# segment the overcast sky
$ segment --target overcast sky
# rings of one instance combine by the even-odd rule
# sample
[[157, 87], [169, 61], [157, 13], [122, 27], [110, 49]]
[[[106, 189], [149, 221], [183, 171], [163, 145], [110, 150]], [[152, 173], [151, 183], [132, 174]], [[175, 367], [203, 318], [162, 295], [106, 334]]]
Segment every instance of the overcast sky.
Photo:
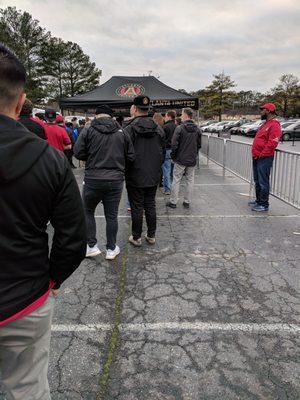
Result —
[[274, 86], [282, 73], [292, 73], [300, 77], [300, 0], [133, 0], [20, 0], [12, 1], [0, 0], [1, 8], [10, 5], [29, 12], [48, 30], [54, 35], [63, 39], [77, 42], [103, 72], [102, 83], [114, 75], [125, 75], [134, 76], [152, 73], [165, 83], [175, 88], [183, 88], [189, 91], [203, 88], [211, 82], [213, 74], [220, 73], [223, 69], [237, 84], [237, 89], [265, 91]]

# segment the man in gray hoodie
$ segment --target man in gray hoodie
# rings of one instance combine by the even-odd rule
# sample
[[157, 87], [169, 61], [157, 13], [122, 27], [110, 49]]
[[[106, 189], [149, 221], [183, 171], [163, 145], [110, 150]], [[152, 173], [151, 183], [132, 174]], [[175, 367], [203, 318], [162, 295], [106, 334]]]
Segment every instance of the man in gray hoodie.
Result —
[[177, 127], [172, 138], [171, 149], [171, 157], [174, 163], [173, 179], [170, 200], [166, 205], [171, 208], [176, 208], [178, 199], [180, 183], [184, 173], [187, 181], [183, 204], [184, 208], [189, 208], [191, 202], [194, 183], [194, 174], [199, 150], [201, 147], [201, 132], [198, 126], [193, 121], [193, 110], [190, 108], [184, 108], [182, 111], [182, 124]]

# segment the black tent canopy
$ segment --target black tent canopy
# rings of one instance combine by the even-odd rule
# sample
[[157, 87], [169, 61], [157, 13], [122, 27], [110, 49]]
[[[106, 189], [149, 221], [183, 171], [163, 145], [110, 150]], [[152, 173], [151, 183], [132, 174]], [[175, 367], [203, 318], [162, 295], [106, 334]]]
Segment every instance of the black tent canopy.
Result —
[[124, 76], [112, 76], [108, 81], [91, 91], [73, 97], [61, 99], [60, 106], [62, 110], [75, 110], [87, 112], [94, 112], [96, 107], [105, 103], [115, 110], [128, 110], [132, 104], [133, 98], [138, 95], [146, 95], [150, 97], [151, 103], [154, 109], [163, 109], [172, 108], [177, 109], [185, 107], [189, 107], [198, 111], [198, 99], [188, 94], [183, 93], [166, 85], [153, 76], [132, 77]]

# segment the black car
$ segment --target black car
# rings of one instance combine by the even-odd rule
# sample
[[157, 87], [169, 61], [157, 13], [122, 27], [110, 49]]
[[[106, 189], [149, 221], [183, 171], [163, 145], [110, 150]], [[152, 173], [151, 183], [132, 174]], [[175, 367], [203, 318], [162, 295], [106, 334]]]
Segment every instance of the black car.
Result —
[[300, 121], [299, 121], [292, 124], [282, 130], [282, 140], [285, 141], [292, 140], [293, 138], [298, 139], [300, 139]]

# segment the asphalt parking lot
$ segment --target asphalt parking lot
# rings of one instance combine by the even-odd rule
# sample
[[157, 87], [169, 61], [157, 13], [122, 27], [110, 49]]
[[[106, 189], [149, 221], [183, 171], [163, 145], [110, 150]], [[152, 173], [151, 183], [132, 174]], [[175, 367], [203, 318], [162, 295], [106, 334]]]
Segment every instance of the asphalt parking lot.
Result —
[[[49, 376], [53, 400], [224, 400], [273, 399], [296, 400], [300, 398], [300, 270], [300, 211], [274, 198], [271, 199], [271, 209], [268, 215], [254, 215], [247, 205], [249, 185], [229, 173], [224, 178], [220, 168], [212, 164], [208, 167], [202, 164], [197, 174], [192, 207], [187, 211], [179, 204], [176, 210], [168, 210], [165, 206], [166, 199], [160, 191], [157, 196], [158, 216], [157, 244], [151, 247], [144, 242], [142, 248], [134, 248], [129, 245], [130, 219], [126, 211], [126, 196], [124, 192], [120, 209], [118, 242], [123, 252], [116, 261], [108, 262], [101, 256], [83, 262], [80, 267], [63, 286], [57, 302], [52, 329], [51, 354]], [[104, 251], [104, 220], [101, 205], [96, 212], [99, 244]], [[75, 174], [80, 186], [82, 182], [82, 170], [77, 169]]]

